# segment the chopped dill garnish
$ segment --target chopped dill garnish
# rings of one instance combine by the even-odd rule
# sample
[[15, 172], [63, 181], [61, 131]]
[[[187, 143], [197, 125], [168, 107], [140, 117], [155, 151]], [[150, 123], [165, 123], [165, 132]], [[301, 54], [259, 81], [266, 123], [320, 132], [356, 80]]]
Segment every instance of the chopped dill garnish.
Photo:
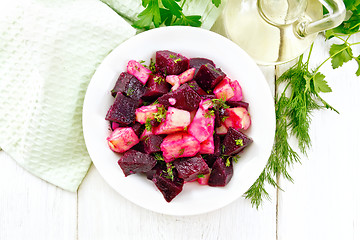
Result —
[[157, 112], [152, 115], [154, 115], [154, 119], [159, 122], [162, 122], [166, 117], [167, 110], [166, 110], [164, 106], [159, 106], [161, 107], [157, 107], [158, 112], [157, 110]]
[[150, 132], [152, 129], [152, 124], [151, 123], [152, 119], [148, 118], [147, 117], [145, 124], [145, 129]]
[[230, 156], [228, 156], [225, 161], [225, 166], [228, 167], [232, 164], [231, 163], [232, 157]]
[[150, 60], [149, 70], [154, 74], [156, 71], [156, 66], [155, 62], [151, 59]]
[[174, 180], [174, 176], [173, 169], [176, 168], [172, 165], [171, 161], [170, 163], [166, 163], [167, 171], [166, 169], [167, 177], [168, 178], [172, 180], [172, 181]]
[[214, 116], [215, 112], [214, 110], [209, 110], [205, 112], [204, 117], [206, 118], [210, 118]]
[[182, 156], [184, 153], [185, 149], [183, 148], [182, 147], [179, 151], [178, 156]]
[[226, 119], [230, 117], [228, 116], [222, 116], [221, 121], [224, 122], [225, 122]]
[[223, 99], [212, 99], [213, 104], [213, 108], [216, 110], [220, 110], [221, 108], [226, 109], [230, 107], [231, 106], [227, 105], [225, 100]]
[[153, 78], [155, 83], [161, 84], [161, 82], [165, 82], [165, 79], [163, 77], [159, 76], [154, 76], [154, 78]]
[[235, 144], [238, 146], [243, 146], [243, 139], [235, 139]]
[[163, 162], [164, 160], [164, 158], [162, 154], [158, 152], [157, 152], [155, 153], [154, 154], [154, 158], [158, 161]]

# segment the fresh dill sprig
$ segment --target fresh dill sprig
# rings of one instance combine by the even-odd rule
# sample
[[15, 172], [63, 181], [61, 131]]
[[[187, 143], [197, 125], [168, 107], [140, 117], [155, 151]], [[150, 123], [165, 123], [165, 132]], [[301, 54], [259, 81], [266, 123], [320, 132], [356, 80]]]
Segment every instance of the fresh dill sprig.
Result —
[[[311, 140], [309, 134], [309, 129], [311, 121], [311, 115], [314, 110], [328, 108], [336, 111], [318, 95], [321, 92], [330, 92], [331, 88], [327, 84], [322, 74], [318, 72], [318, 69], [314, 71], [309, 70], [309, 58], [304, 63], [302, 55], [297, 63], [282, 74], [275, 82], [276, 92], [280, 91], [280, 84], [285, 84], [285, 89], [275, 96], [276, 129], [273, 148], [267, 164], [265, 168], [257, 180], [245, 194], [245, 198], [250, 199], [252, 204], [257, 208], [260, 206], [263, 198], [270, 198], [265, 188], [265, 182], [269, 183], [275, 187], [279, 187], [276, 180], [277, 177], [281, 176], [292, 182], [293, 180], [288, 171], [289, 167], [295, 163], [300, 161], [299, 155], [293, 149], [289, 143], [289, 138], [291, 134], [297, 139], [299, 148], [302, 154], [306, 154], [306, 150], [311, 146]], [[312, 47], [309, 54], [310, 57]]]

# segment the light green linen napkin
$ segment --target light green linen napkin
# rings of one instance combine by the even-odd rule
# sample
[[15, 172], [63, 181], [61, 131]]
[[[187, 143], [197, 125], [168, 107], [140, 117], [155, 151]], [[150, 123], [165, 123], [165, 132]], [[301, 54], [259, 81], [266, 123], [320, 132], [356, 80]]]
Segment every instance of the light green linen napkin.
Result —
[[[125, 40], [136, 34], [136, 30], [127, 22], [135, 21], [137, 15], [142, 11], [141, 0], [102, 0], [105, 4], [98, 0], [2, 0], [0, 4], [0, 147], [28, 171], [41, 178], [57, 186], [70, 191], [76, 191], [87, 172], [91, 162], [87, 152], [83, 138], [81, 121], [83, 101], [87, 86], [97, 67], [107, 54], [118, 45]], [[184, 9], [185, 14], [197, 14], [202, 15], [203, 27], [209, 29], [221, 12], [211, 4], [211, 0], [187, 0]], [[124, 16], [125, 20], [118, 15]]]
[[89, 168], [91, 161], [87, 153], [83, 138], [81, 121], [83, 100], [88, 83], [99, 64], [107, 54], [119, 44], [137, 33], [133, 28], [110, 8], [98, 0], [48, 0], [14, 1], [1, 2], [0, 13], [0, 147], [22, 166], [35, 175], [66, 190], [76, 191]]

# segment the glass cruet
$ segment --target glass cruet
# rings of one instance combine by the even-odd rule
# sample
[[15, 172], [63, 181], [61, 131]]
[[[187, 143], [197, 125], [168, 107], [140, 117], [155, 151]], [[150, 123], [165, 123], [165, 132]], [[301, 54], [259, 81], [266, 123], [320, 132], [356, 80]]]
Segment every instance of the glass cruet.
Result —
[[[232, 40], [245, 50], [258, 64], [276, 64], [289, 61], [297, 57], [307, 50], [319, 32], [335, 27], [342, 23], [345, 17], [345, 7], [342, 0], [227, 0], [223, 0], [225, 4], [222, 14], [213, 26], [212, 30], [221, 34]], [[323, 5], [329, 13], [323, 16]]]

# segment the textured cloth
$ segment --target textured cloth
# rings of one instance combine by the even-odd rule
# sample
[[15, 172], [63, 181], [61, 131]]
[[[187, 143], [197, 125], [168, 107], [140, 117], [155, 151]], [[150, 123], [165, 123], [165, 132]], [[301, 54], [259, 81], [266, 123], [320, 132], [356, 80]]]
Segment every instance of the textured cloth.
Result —
[[[82, 106], [87, 86], [97, 67], [109, 52], [122, 42], [136, 34], [136, 30], [131, 27], [131, 23], [142, 10], [141, 0], [72, 0], [0, 0], [0, 147], [22, 166], [35, 175], [57, 186], [70, 191], [76, 191], [87, 172], [91, 163], [85, 145], [82, 132]], [[187, 0], [184, 10], [185, 14], [200, 14], [203, 18], [203, 27], [209, 29], [221, 11], [212, 5], [210, 0]]]
[[6, 4], [1, 3], [0, 14], [0, 147], [22, 166], [35, 175], [66, 190], [76, 191], [89, 168], [91, 161], [87, 153], [82, 134], [82, 105], [87, 86], [98, 65], [109, 52], [124, 40], [134, 35], [136, 31], [125, 21], [106, 5], [97, 0], [62, 0], [50, 1], [46, 0], [18, 1], [9, 0]]

